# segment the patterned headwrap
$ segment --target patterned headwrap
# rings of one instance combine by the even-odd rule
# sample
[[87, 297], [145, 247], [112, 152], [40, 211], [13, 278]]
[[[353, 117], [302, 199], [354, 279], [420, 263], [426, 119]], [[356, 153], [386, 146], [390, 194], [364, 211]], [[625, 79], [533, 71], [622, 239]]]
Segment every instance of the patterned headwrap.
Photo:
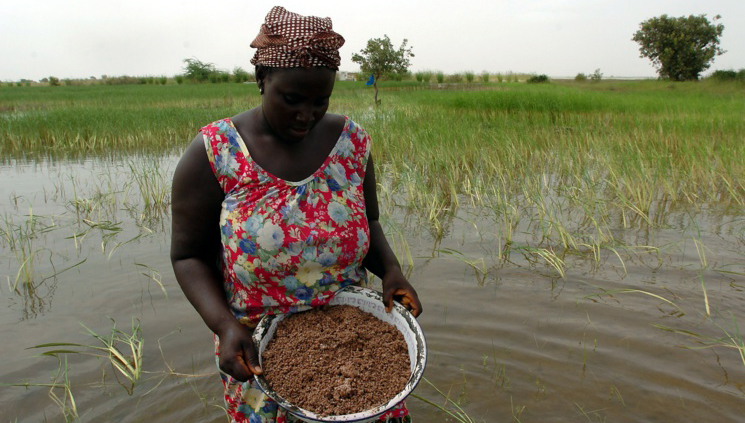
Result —
[[279, 6], [274, 6], [267, 15], [259, 33], [250, 46], [257, 49], [251, 64], [282, 68], [324, 66], [338, 71], [340, 60], [339, 49], [344, 43], [344, 38], [332, 30], [332, 22], [330, 18], [322, 18], [311, 16], [304, 16], [290, 12]]

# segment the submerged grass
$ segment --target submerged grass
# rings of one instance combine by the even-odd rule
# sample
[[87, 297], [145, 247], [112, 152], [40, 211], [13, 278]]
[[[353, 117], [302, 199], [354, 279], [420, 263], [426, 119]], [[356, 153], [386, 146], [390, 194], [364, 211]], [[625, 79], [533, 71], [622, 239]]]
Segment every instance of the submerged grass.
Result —
[[[142, 374], [142, 366], [144, 347], [144, 339], [139, 325], [133, 318], [131, 332], [127, 333], [116, 328], [116, 324], [112, 319], [113, 325], [108, 336], [100, 335], [82, 324], [90, 336], [99, 341], [101, 345], [60, 342], [45, 343], [31, 347], [29, 349], [45, 349], [42, 355], [57, 357], [61, 355], [74, 354], [90, 355], [107, 359], [116, 371], [115, 375], [118, 382], [131, 395]], [[123, 380], [118, 378], [122, 376]]]

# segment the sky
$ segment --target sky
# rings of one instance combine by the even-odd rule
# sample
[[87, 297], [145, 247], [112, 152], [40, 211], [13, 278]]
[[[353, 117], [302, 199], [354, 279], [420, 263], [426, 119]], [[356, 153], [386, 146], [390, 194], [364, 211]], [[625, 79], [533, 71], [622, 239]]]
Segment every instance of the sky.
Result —
[[137, 76], [175, 75], [183, 72], [184, 58], [195, 58], [229, 71], [239, 66], [252, 72], [250, 45], [271, 6], [279, 5], [299, 14], [331, 17], [335, 30], [347, 40], [341, 51], [341, 71], [357, 71], [360, 67], [351, 61], [352, 54], [364, 48], [368, 39], [389, 36], [397, 47], [406, 37], [415, 55], [411, 60], [411, 71], [518, 73], [546, 74], [552, 77], [572, 77], [580, 72], [589, 74], [598, 69], [607, 77], [655, 77], [655, 70], [648, 59], [640, 58], [638, 44], [630, 40], [642, 21], [662, 14], [681, 16], [706, 14], [710, 20], [718, 13], [725, 27], [720, 45], [728, 52], [717, 57], [709, 70], [745, 68], [745, 0], [522, 0], [437, 0], [317, 1], [273, 0], [3, 0], [0, 11], [0, 81], [35, 80], [50, 76], [61, 78], [81, 78], [124, 75]]

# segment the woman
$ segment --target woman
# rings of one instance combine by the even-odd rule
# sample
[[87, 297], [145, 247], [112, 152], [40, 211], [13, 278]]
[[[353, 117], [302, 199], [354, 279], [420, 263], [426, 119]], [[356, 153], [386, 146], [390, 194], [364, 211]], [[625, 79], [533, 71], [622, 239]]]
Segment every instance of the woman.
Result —
[[[329, 303], [338, 288], [367, 283], [367, 269], [382, 279], [384, 301], [389, 311], [394, 297], [417, 316], [423, 311], [415, 290], [405, 278], [397, 260], [385, 238], [379, 221], [375, 177], [368, 134], [359, 126], [343, 116], [326, 113], [340, 59], [338, 50], [345, 40], [333, 31], [330, 18], [305, 17], [278, 7], [272, 8], [251, 47], [258, 48], [253, 60], [263, 104], [255, 108], [205, 126], [188, 147], [174, 173], [172, 201], [173, 221], [171, 257], [176, 278], [185, 294], [215, 336], [216, 354], [225, 389], [225, 398], [229, 416], [236, 422], [292, 422], [291, 417], [251, 384], [251, 376], [262, 373], [251, 337], [253, 328], [263, 315], [301, 311]], [[409, 419], [403, 402], [381, 419]]]

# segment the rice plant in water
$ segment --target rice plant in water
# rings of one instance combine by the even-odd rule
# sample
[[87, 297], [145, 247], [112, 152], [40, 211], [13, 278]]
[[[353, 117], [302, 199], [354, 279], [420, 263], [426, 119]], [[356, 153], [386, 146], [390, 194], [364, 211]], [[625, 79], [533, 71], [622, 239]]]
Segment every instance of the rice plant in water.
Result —
[[55, 357], [68, 354], [83, 354], [107, 359], [116, 371], [115, 376], [120, 385], [131, 395], [142, 374], [142, 366], [144, 346], [144, 339], [138, 322], [133, 319], [131, 331], [127, 333], [116, 328], [116, 322], [112, 320], [113, 325], [108, 336], [100, 335], [82, 324], [90, 336], [91, 336], [101, 344], [87, 344], [58, 342], [46, 343], [30, 347], [30, 349], [45, 349], [42, 355]]

